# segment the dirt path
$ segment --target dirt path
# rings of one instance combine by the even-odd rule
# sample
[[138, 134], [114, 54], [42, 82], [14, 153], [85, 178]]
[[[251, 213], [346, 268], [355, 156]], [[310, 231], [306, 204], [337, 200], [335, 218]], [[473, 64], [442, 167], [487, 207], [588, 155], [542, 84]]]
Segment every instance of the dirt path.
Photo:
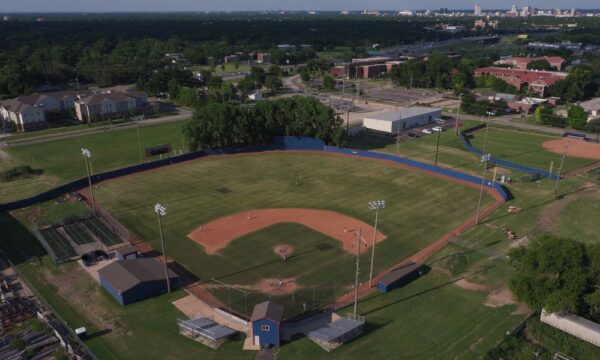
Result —
[[[351, 253], [356, 253], [356, 232], [361, 228], [367, 243], [361, 244], [361, 252], [366, 251], [371, 242], [373, 227], [366, 223], [345, 215], [331, 211], [295, 208], [281, 208], [279, 209], [264, 209], [247, 211], [223, 217], [202, 225], [190, 233], [188, 237], [203, 246], [206, 254], [213, 254], [225, 247], [234, 239], [278, 223], [298, 223], [338, 240], [343, 243], [343, 249]], [[376, 237], [377, 242], [382, 241], [387, 237], [379, 231]]]
[[562, 154], [566, 146], [566, 152], [567, 156], [574, 157], [598, 160], [600, 160], [600, 144], [589, 142], [583, 140], [564, 138], [547, 141], [542, 144], [543, 148], [548, 151], [560, 154]]

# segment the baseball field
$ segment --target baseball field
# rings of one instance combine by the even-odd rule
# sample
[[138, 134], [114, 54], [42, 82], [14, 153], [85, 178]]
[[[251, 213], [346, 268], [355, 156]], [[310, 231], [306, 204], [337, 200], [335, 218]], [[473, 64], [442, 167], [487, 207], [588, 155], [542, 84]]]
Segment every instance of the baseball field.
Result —
[[[302, 296], [309, 306], [330, 303], [334, 298], [350, 290], [354, 279], [356, 232], [361, 228], [364, 239], [360, 246], [368, 246], [372, 243], [374, 213], [367, 208], [369, 201], [382, 199], [387, 201], [387, 207], [379, 214], [378, 241], [374, 271], [375, 275], [415, 253], [474, 216], [480, 190], [380, 162], [321, 153], [287, 153], [273, 152], [253, 155], [211, 157], [102, 183], [96, 187], [97, 200], [102, 207], [155, 249], [160, 249], [158, 228], [153, 206], [158, 201], [168, 209], [163, 222], [168, 257], [188, 269], [210, 288], [215, 286], [214, 295], [225, 302], [233, 301], [235, 310], [242, 313], [248, 312], [241, 293], [233, 300], [225, 297], [224, 290], [209, 280], [214, 279], [254, 294], [292, 291]], [[309, 209], [302, 215], [278, 212], [278, 220], [264, 219], [264, 209]], [[360, 282], [368, 281], [371, 248], [362, 252]], [[291, 250], [285, 261], [276, 249], [282, 245]], [[323, 210], [328, 212], [312, 218], [309, 211]], [[483, 206], [491, 205], [494, 199], [486, 194]], [[227, 226], [234, 235], [222, 235]], [[303, 306], [295, 300], [293, 306]], [[212, 240], [220, 245], [211, 245]]]

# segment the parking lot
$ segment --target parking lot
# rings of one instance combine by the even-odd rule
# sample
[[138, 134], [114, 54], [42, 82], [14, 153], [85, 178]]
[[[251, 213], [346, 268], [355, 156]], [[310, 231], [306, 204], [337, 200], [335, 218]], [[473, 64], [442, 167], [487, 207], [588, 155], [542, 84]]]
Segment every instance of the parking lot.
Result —
[[417, 103], [424, 104], [429, 104], [443, 100], [443, 94], [431, 91], [419, 89], [386, 88], [380, 87], [366, 90], [366, 94], [370, 97], [378, 100], [389, 101], [393, 102], [401, 106], [409, 106]]

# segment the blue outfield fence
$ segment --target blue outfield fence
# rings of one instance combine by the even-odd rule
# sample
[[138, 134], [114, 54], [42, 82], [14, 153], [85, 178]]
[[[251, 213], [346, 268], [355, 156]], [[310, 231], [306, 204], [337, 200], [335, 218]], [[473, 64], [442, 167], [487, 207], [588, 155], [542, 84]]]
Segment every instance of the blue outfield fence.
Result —
[[[275, 137], [273, 145], [255, 146], [210, 150], [190, 153], [118, 169], [92, 175], [91, 179], [93, 184], [119, 177], [133, 174], [204, 157], [214, 155], [227, 155], [249, 153], [257, 153], [278, 150], [302, 150], [323, 151], [391, 161], [421, 169], [475, 184], [480, 185], [483, 180], [478, 177], [461, 173], [453, 170], [440, 168], [413, 160], [397, 157], [393, 155], [359, 150], [345, 149], [325, 145], [322, 140], [306, 137], [289, 137]], [[38, 203], [50, 201], [66, 193], [79, 190], [88, 186], [88, 180], [86, 176], [29, 198], [0, 205], [0, 211], [10, 211], [34, 205]], [[504, 188], [496, 182], [486, 181], [484, 185], [497, 191], [506, 202], [508, 195]]]
[[[559, 174], [554, 174], [547, 171], [535, 168], [529, 167], [491, 156], [489, 161], [495, 164], [527, 173], [544, 177], [549, 178], [555, 180], [559, 178]], [[481, 129], [486, 127], [484, 125], [479, 125], [472, 128], [460, 132], [460, 136], [464, 146], [471, 152], [480, 156], [484, 155], [483, 151], [476, 147], [472, 145], [465, 135]]]

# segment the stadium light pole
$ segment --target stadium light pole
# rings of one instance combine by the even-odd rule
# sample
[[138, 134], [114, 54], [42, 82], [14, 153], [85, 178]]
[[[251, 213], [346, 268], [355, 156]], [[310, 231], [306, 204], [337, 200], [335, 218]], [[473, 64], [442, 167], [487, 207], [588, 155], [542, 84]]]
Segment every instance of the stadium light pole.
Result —
[[166, 279], [168, 293], [171, 293], [170, 281], [168, 273], [168, 265], [167, 256], [165, 250], [164, 239], [162, 225], [162, 217], [166, 215], [166, 208], [160, 204], [156, 203], [154, 209], [155, 213], [157, 214], [159, 229], [161, 243], [164, 260], [164, 267]]
[[568, 148], [568, 137], [566, 137], [564, 141], [565, 141], [563, 148], [563, 153], [561, 159], [560, 166], [557, 173], [557, 177], [554, 189], [554, 199], [556, 200], [558, 197], [558, 192], [559, 184], [561, 176], [563, 169], [564, 163], [566, 156]]
[[435, 160], [435, 166], [436, 168], [438, 164], [439, 146], [440, 142], [440, 138], [442, 130], [441, 125], [442, 125], [446, 122], [444, 120], [440, 118], [436, 118], [435, 121], [440, 127], [439, 131], [437, 133], [436, 153]]
[[373, 234], [371, 260], [369, 278], [369, 286], [371, 287], [373, 286], [372, 281], [373, 276], [374, 258], [375, 253], [376, 239], [378, 220], [378, 213], [380, 209], [384, 209], [386, 206], [385, 200], [379, 200], [375, 201], [369, 201], [369, 209], [375, 212], [375, 222]]
[[491, 155], [490, 154], [486, 154], [481, 157], [481, 162], [484, 164], [483, 169], [483, 173], [481, 183], [480, 191], [477, 209], [475, 225], [479, 224], [480, 216], [480, 212], [483, 194], [484, 185], [485, 183], [485, 179], [487, 168], [487, 164], [490, 159], [491, 159]]
[[81, 152], [84, 158], [88, 180], [89, 188], [92, 201], [92, 205], [94, 216], [98, 215], [97, 214], [97, 210], [96, 209], [94, 192], [92, 184], [91, 177], [89, 162], [91, 157], [91, 152], [89, 149], [85, 148], [81, 148]]
[[355, 317], [357, 313], [357, 311], [358, 291], [360, 266], [360, 244], [362, 236], [362, 228], [359, 228], [359, 232], [355, 235], [357, 235], [357, 249], [355, 277], [355, 285], [354, 302], [354, 306], [353, 311]]
[[459, 102], [457, 114], [456, 118], [455, 129], [455, 135], [458, 136], [459, 132], [459, 120], [461, 108], [462, 102], [463, 93], [462, 92], [459, 96]]

